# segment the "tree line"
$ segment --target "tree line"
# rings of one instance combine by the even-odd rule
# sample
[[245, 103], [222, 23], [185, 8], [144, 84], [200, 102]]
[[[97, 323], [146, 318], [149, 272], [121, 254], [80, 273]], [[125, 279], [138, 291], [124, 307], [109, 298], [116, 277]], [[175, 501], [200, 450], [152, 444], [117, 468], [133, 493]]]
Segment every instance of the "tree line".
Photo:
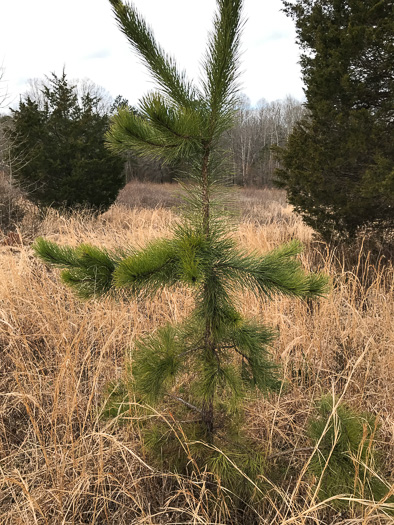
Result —
[[[115, 158], [104, 148], [104, 138], [111, 118], [122, 106], [139, 115], [139, 110], [131, 106], [127, 100], [119, 95], [114, 101], [104, 89], [89, 81], [70, 81], [64, 71], [59, 77], [54, 73], [44, 80], [36, 79], [29, 81], [29, 89], [21, 98], [17, 109], [12, 111], [11, 116], [3, 116], [0, 129], [1, 139], [1, 170], [22, 187], [30, 199], [41, 205], [74, 207], [85, 202], [94, 207], [104, 209], [112, 203], [122, 185], [132, 180], [161, 183], [172, 182], [183, 175], [183, 165], [178, 159], [166, 164], [159, 159], [149, 158], [141, 159], [131, 151], [126, 152], [120, 157]], [[284, 146], [296, 122], [305, 112], [303, 105], [290, 96], [283, 100], [268, 102], [263, 99], [253, 108], [245, 95], [239, 97], [234, 125], [222, 138], [222, 142], [231, 159], [231, 183], [241, 186], [268, 186], [272, 184], [278, 163], [270, 146]], [[107, 189], [101, 187], [106, 177], [109, 183]]]

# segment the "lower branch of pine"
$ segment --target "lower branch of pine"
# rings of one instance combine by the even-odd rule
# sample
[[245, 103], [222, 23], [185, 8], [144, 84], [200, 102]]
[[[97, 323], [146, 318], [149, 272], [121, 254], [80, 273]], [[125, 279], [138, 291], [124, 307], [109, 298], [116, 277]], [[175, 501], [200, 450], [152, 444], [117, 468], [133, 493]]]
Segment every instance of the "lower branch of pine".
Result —
[[190, 409], [199, 413], [202, 414], [203, 410], [199, 408], [183, 399], [177, 396], [170, 394], [166, 394], [167, 396], [183, 404]]

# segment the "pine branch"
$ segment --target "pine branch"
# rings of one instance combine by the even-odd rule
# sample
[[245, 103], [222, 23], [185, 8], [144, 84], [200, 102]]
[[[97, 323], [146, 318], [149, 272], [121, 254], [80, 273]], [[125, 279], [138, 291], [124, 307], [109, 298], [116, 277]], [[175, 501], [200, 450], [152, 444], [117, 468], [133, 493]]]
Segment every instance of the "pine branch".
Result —
[[177, 329], [173, 326], [167, 325], [155, 333], [137, 341], [135, 356], [133, 364], [133, 373], [136, 387], [139, 392], [152, 401], [156, 402], [166, 394], [166, 389], [175, 378], [184, 364], [178, 357], [183, 348], [183, 342], [180, 338]]
[[243, 378], [245, 382], [258, 387], [261, 391], [268, 390], [276, 390], [281, 386], [277, 376], [278, 365], [273, 362], [267, 348], [273, 341], [276, 335], [270, 328], [250, 322], [244, 321], [241, 317], [235, 326], [224, 326], [223, 341], [231, 341], [233, 350], [241, 356], [246, 362], [249, 367], [248, 371], [243, 368]]
[[113, 290], [113, 275], [116, 267], [120, 260], [120, 256], [116, 256], [102, 249], [86, 244], [82, 244], [76, 248], [72, 248], [68, 246], [61, 247], [54, 243], [46, 240], [42, 238], [38, 238], [33, 245], [33, 249], [36, 255], [46, 263], [59, 268], [66, 268], [61, 274], [63, 282], [75, 290], [79, 297], [85, 299], [105, 295]]
[[32, 248], [36, 256], [38, 257], [46, 263], [56, 267], [65, 268], [73, 268], [79, 265], [75, 249], [68, 246], [60, 247], [57, 244], [40, 237], [33, 242]]
[[170, 394], [166, 394], [166, 396], [176, 400], [183, 404], [192, 410], [193, 410], [201, 414], [202, 412], [202, 410], [188, 402], [177, 396]]
[[220, 117], [228, 116], [227, 110], [231, 109], [234, 102], [234, 98], [238, 90], [237, 77], [238, 79], [239, 45], [242, 25], [241, 16], [242, 0], [217, 0], [218, 9], [214, 21], [214, 29], [209, 38], [207, 54], [204, 63], [204, 67], [206, 75], [206, 79], [204, 83], [204, 93], [212, 112], [212, 116], [215, 121]]
[[111, 127], [107, 133], [106, 138], [109, 148], [116, 153], [123, 153], [132, 150], [135, 154], [146, 157], [167, 159], [176, 158], [179, 153], [179, 149], [183, 146], [183, 141], [177, 137], [173, 136], [169, 137], [146, 120], [140, 116], [134, 114], [125, 108], [121, 108], [116, 115], [112, 117]]
[[120, 261], [114, 274], [114, 282], [116, 287], [129, 289], [133, 294], [142, 293], [151, 295], [166, 286], [172, 286], [182, 283], [193, 286], [202, 279], [202, 272], [200, 255], [204, 240], [201, 234], [184, 229], [182, 235], [169, 240], [160, 240], [151, 243], [142, 250]]
[[173, 242], [166, 240], [160, 240], [150, 244], [143, 250], [137, 252], [121, 261], [117, 267], [115, 272], [114, 279], [115, 287], [129, 289], [133, 294], [142, 293], [149, 295], [155, 294], [157, 291], [166, 286], [172, 286], [178, 282], [178, 255]]
[[193, 107], [197, 96], [196, 90], [191, 83], [186, 80], [186, 74], [179, 71], [174, 60], [164, 53], [162, 49], [157, 43], [151, 30], [133, 5], [125, 3], [119, 0], [109, 0], [112, 6], [114, 14], [120, 28], [145, 64], [164, 92], [175, 102], [185, 107]]
[[228, 278], [229, 285], [234, 287], [241, 286], [250, 289], [256, 293], [271, 299], [273, 294], [280, 294], [304, 298], [322, 297], [328, 290], [328, 278], [322, 274], [311, 274], [303, 270], [301, 262], [295, 258], [301, 251], [301, 244], [297, 241], [293, 241], [261, 257], [254, 254], [246, 254], [233, 250], [228, 252], [227, 258], [223, 259], [218, 265], [218, 269]]
[[159, 130], [167, 134], [171, 137], [175, 137], [184, 141], [197, 141], [201, 132], [201, 120], [198, 112], [182, 107], [171, 105], [169, 100], [167, 100], [159, 93], [152, 93], [142, 98], [140, 102], [139, 107], [143, 115]]

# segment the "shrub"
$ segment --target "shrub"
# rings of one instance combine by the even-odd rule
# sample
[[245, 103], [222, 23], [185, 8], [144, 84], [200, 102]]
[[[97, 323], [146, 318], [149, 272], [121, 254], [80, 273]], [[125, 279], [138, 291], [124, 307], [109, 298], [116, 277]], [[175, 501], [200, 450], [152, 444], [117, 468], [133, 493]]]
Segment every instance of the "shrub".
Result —
[[42, 207], [50, 206], [61, 209], [73, 208], [81, 206], [103, 211], [113, 203], [120, 189], [124, 184], [123, 167], [124, 163], [121, 158], [111, 153], [105, 146], [104, 137], [109, 125], [109, 116], [99, 112], [100, 98], [87, 92], [79, 100], [74, 86], [70, 85], [64, 72], [59, 78], [54, 73], [42, 90], [43, 100], [42, 105], [28, 97], [20, 101], [19, 108], [13, 111], [13, 131], [11, 155], [18, 158], [22, 153], [27, 160], [15, 173], [16, 180], [32, 201]]
[[[379, 463], [376, 448], [376, 434], [378, 430], [377, 418], [368, 413], [357, 413], [345, 404], [340, 404], [334, 412], [334, 402], [332, 396], [325, 396], [317, 404], [317, 417], [311, 420], [309, 426], [309, 437], [318, 448], [309, 465], [309, 471], [315, 476], [319, 484], [319, 499], [325, 499], [340, 496], [332, 502], [333, 506], [340, 507], [348, 507], [352, 502], [341, 499], [340, 495], [354, 498], [369, 499], [375, 501], [384, 500], [389, 491], [379, 476]], [[394, 497], [387, 499], [386, 503], [394, 503]]]
[[3, 232], [7, 232], [11, 230], [14, 230], [16, 225], [21, 222], [26, 212], [26, 208], [23, 203], [22, 193], [12, 185], [4, 172], [0, 172], [0, 228]]
[[286, 146], [277, 150], [282, 167], [277, 171], [277, 184], [287, 190], [289, 201], [304, 220], [327, 240], [338, 239], [351, 240], [360, 232], [371, 229], [376, 237], [394, 229], [394, 190], [393, 107], [392, 94], [394, 86], [393, 55], [393, 41], [394, 21], [391, 2], [372, 0], [301, 0], [283, 1], [287, 15], [295, 20], [298, 42], [302, 49], [301, 66], [306, 88], [306, 106], [308, 113], [295, 127]]

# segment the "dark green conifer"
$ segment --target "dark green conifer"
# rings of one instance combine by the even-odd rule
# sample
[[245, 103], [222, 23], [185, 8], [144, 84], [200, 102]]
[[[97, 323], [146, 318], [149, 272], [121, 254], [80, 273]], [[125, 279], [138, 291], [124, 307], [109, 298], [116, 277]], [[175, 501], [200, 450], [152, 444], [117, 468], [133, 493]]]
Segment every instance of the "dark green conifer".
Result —
[[80, 206], [87, 206], [93, 209], [103, 211], [113, 203], [120, 189], [124, 185], [123, 160], [105, 147], [105, 134], [109, 126], [109, 116], [98, 111], [99, 98], [88, 91], [79, 101], [75, 86], [70, 83], [64, 71], [59, 77], [54, 74], [48, 79], [42, 90], [42, 105], [28, 97], [20, 101], [19, 108], [13, 111], [12, 154], [16, 159], [23, 154], [26, 161], [14, 174], [16, 180], [26, 192], [29, 199], [40, 206], [71, 209]]
[[393, 2], [388, 0], [283, 0], [285, 13], [295, 21], [298, 43], [301, 49], [301, 65], [305, 88], [307, 114], [295, 127], [285, 147], [276, 150], [282, 167], [277, 171], [277, 184], [287, 190], [288, 199], [305, 221], [327, 240], [336, 239], [352, 240], [358, 232], [369, 229], [375, 234], [394, 230], [394, 150], [393, 146], [394, 126], [393, 100], [394, 80], [394, 13]]
[[[158, 91], [149, 94], [141, 100], [138, 113], [122, 107], [114, 118], [108, 137], [110, 148], [117, 152], [132, 150], [142, 156], [155, 157], [169, 161], [181, 158], [188, 167], [189, 182], [185, 185], [185, 209], [182, 218], [174, 228], [171, 238], [153, 241], [143, 248], [131, 250], [127, 253], [112, 253], [86, 244], [76, 248], [62, 247], [42, 239], [35, 241], [36, 254], [47, 263], [63, 268], [62, 279], [84, 299], [122, 290], [133, 296], [152, 297], [164, 288], [181, 286], [190, 288], [195, 304], [193, 312], [183, 323], [165, 326], [139, 340], [133, 352], [134, 389], [152, 404], [161, 402], [165, 397], [173, 402], [180, 402], [198, 418], [204, 439], [213, 442], [222, 429], [225, 413], [236, 407], [247, 390], [274, 390], [280, 386], [276, 365], [267, 351], [275, 333], [256, 319], [246, 319], [238, 310], [239, 296], [245, 290], [251, 290], [262, 300], [271, 299], [276, 293], [301, 298], [313, 298], [325, 293], [327, 277], [305, 272], [297, 258], [301, 248], [298, 242], [293, 242], [264, 255], [240, 249], [235, 242], [228, 217], [224, 212], [223, 185], [229, 170], [221, 146], [221, 136], [233, 125], [237, 90], [242, 0], [218, 0], [214, 24], [203, 65], [204, 76], [199, 86], [192, 84], [156, 42], [152, 33], [134, 7], [115, 0], [110, 0], [119, 26], [150, 71], [158, 86]], [[179, 378], [189, 373], [190, 384], [179, 393]]]

